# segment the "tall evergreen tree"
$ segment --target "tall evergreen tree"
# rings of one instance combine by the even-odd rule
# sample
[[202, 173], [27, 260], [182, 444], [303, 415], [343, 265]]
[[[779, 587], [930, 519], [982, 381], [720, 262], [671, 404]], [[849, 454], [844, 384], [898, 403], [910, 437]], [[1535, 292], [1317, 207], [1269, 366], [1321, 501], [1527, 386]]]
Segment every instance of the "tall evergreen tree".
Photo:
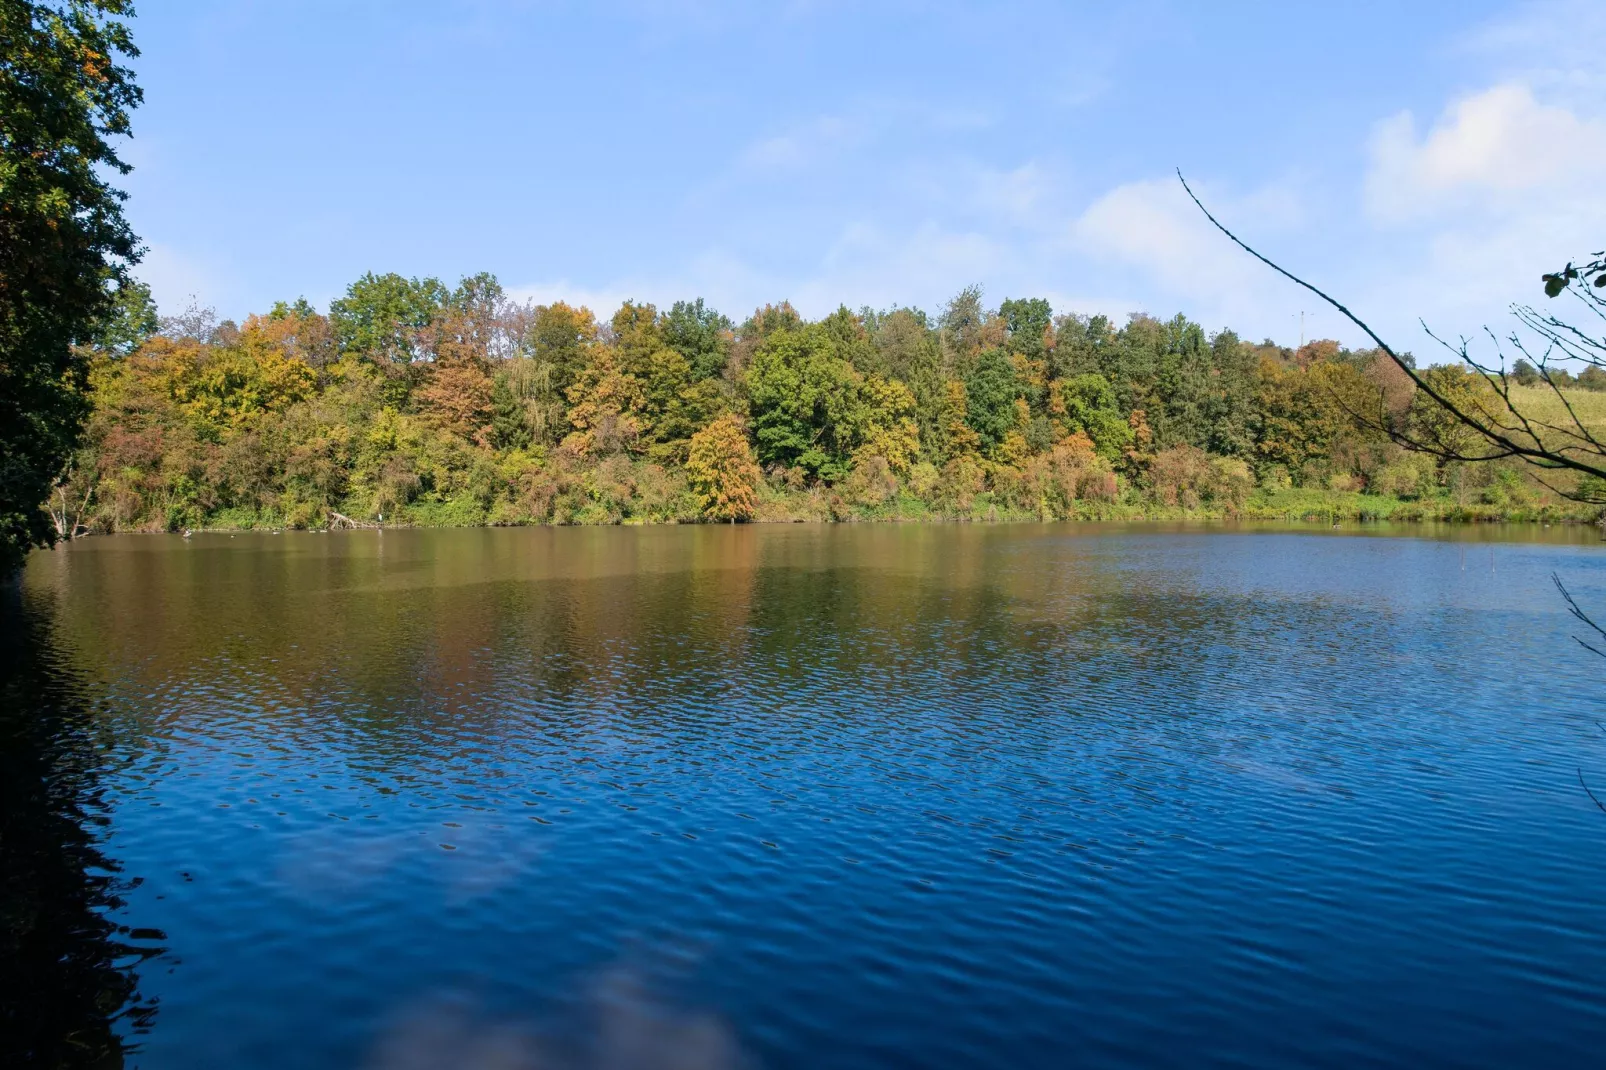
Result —
[[89, 407], [85, 395], [86, 363], [80, 347], [92, 342], [115, 314], [119, 290], [132, 284], [127, 270], [141, 251], [121, 209], [124, 196], [108, 179], [129, 172], [110, 141], [129, 132], [129, 112], [142, 100], [131, 71], [118, 60], [138, 55], [124, 20], [133, 14], [129, 0], [0, 0], [0, 568], [15, 568], [30, 547], [51, 543], [55, 533], [41, 507], [75, 447]]

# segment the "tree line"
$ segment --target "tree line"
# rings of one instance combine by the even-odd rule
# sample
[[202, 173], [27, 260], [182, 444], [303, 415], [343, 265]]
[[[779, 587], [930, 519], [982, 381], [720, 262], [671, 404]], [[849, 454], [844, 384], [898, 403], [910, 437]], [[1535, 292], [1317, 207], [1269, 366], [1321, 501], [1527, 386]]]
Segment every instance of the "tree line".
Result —
[[[1472, 466], [1404, 450], [1362, 415], [1380, 411], [1434, 435], [1455, 432], [1405, 373], [1381, 353], [1317, 341], [1295, 350], [1136, 313], [1119, 326], [1105, 317], [1057, 314], [1043, 298], [1007, 299], [992, 309], [972, 286], [933, 315], [910, 308], [839, 310], [811, 322], [786, 303], [763, 306], [739, 324], [697, 299], [662, 308], [629, 300], [604, 320], [585, 307], [513, 301], [488, 273], [457, 282], [366, 274], [323, 312], [298, 299], [234, 324], [199, 309], [161, 321], [139, 284], [129, 284], [87, 364], [92, 408], [84, 439], [50, 506], [60, 532], [388, 523], [452, 525], [881, 517], [1081, 517], [1302, 511], [1415, 515], [1560, 515], [1567, 508], [1516, 463]], [[1465, 369], [1445, 365], [1420, 371], [1450, 394], [1488, 389]], [[1568, 387], [1579, 396], [1602, 385], [1588, 375]]]

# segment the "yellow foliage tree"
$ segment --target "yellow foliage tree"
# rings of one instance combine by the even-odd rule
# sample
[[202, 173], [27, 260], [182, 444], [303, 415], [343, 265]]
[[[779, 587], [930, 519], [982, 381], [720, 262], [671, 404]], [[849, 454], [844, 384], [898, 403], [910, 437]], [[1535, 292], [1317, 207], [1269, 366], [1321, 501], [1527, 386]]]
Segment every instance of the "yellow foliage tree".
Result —
[[611, 453], [634, 447], [644, 430], [645, 391], [640, 380], [620, 367], [618, 355], [612, 347], [590, 346], [590, 358], [566, 393], [571, 403], [567, 419], [575, 430], [564, 439], [563, 446], [576, 454]]
[[968, 399], [964, 382], [957, 380], [945, 381], [939, 429], [943, 456], [949, 459], [972, 456], [979, 450], [980, 436], [967, 422], [968, 410]]
[[235, 431], [311, 396], [317, 385], [317, 375], [308, 365], [266, 344], [228, 347], [206, 346], [187, 340], [175, 342], [159, 337], [149, 342], [141, 354], [159, 365], [170, 396], [198, 428], [210, 434]]
[[750, 519], [756, 508], [757, 492], [762, 476], [747, 437], [744, 423], [735, 414], [726, 414], [693, 435], [690, 441], [686, 468], [690, 485], [697, 498], [703, 514], [711, 519], [733, 521]]
[[905, 475], [919, 450], [919, 427], [915, 418], [916, 402], [912, 392], [901, 382], [870, 374], [865, 379], [863, 390], [868, 416], [857, 455], [880, 455], [894, 472]]
[[1027, 402], [1023, 399], [1016, 399], [1015, 404], [1016, 426], [1006, 433], [996, 448], [996, 460], [999, 465], [1015, 468], [1023, 466], [1031, 455], [1031, 450], [1024, 433], [1030, 421], [1030, 412]]

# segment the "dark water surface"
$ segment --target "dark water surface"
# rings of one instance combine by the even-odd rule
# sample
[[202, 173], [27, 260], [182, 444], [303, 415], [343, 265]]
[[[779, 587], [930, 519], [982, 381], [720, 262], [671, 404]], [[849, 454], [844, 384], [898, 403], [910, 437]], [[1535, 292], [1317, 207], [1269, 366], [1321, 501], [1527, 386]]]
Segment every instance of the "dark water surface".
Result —
[[1606, 1050], [1606, 817], [1580, 789], [1577, 770], [1606, 790], [1606, 664], [1578, 648], [1550, 572], [1606, 617], [1606, 553], [1592, 530], [1458, 531], [1431, 537], [1022, 525], [514, 530], [106, 538], [35, 556], [5, 613], [3, 855], [8, 967], [0, 1057], [56, 1047], [66, 1061], [124, 1042], [127, 1066], [199, 1068], [1097, 1066], [1596, 1066]]

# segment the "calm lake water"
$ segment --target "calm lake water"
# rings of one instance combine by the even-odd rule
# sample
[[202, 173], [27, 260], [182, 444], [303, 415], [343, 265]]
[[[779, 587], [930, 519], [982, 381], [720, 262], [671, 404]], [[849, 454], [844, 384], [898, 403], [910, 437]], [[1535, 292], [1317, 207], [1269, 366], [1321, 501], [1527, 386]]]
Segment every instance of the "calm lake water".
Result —
[[1593, 529], [1416, 533], [1022, 525], [511, 530], [102, 538], [36, 556], [4, 604], [4, 886], [8, 919], [34, 918], [5, 982], [0, 1056], [71, 1034], [81, 1053], [112, 1037], [130, 1046], [125, 1065], [158, 1068], [888, 1067], [1593, 1065], [1606, 1045], [1606, 817], [1581, 789], [1578, 769], [1606, 799], [1606, 664], [1579, 648], [1551, 573], [1606, 617], [1606, 552]]

